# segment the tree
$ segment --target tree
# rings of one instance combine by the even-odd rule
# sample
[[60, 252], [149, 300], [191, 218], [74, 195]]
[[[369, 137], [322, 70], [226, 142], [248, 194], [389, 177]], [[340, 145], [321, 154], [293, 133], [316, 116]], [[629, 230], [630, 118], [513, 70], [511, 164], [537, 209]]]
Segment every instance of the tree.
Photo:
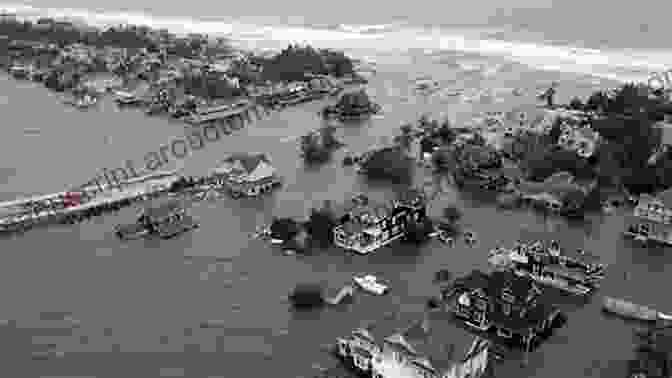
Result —
[[413, 130], [411, 124], [404, 124], [400, 126], [400, 135], [394, 137], [395, 142], [403, 151], [408, 152], [410, 151], [413, 138], [412, 133]]
[[549, 130], [549, 135], [550, 143], [555, 144], [557, 143], [562, 133], [562, 121], [560, 118], [556, 118], [554, 121], [550, 131]]
[[608, 96], [602, 91], [597, 91], [590, 95], [584, 107], [585, 110], [600, 112], [606, 111], [608, 107]]
[[333, 212], [329, 206], [325, 206], [321, 209], [312, 208], [306, 227], [308, 233], [313, 241], [317, 242], [320, 247], [327, 247], [333, 243], [333, 230], [337, 225], [337, 221]]
[[397, 147], [388, 147], [372, 152], [368, 159], [360, 163], [361, 168], [367, 177], [374, 179], [388, 179], [394, 182], [403, 183], [411, 182], [413, 175], [413, 167], [412, 160], [408, 159], [404, 153]]
[[580, 98], [576, 97], [573, 97], [569, 104], [569, 108], [575, 110], [583, 110], [584, 108], [584, 106]]

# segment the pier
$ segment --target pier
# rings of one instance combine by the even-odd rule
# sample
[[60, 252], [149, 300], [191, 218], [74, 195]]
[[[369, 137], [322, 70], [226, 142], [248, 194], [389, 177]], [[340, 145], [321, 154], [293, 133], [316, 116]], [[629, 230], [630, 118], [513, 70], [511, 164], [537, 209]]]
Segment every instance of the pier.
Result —
[[243, 117], [246, 112], [254, 110], [258, 111], [255, 103], [243, 103], [227, 107], [226, 106], [215, 108], [194, 114], [185, 118], [186, 122], [192, 125], [198, 125], [219, 120], [225, 120], [234, 117]]
[[[157, 174], [140, 177], [121, 183], [118, 188], [103, 186], [103, 190], [96, 193], [94, 190], [101, 190], [95, 187], [85, 187], [77, 191], [56, 193], [7, 202], [0, 203], [0, 211], [4, 212], [0, 219], [0, 232], [18, 232], [27, 230], [39, 224], [54, 223], [73, 223], [92, 216], [99, 215], [111, 210], [118, 210], [135, 202], [158, 196], [168, 191], [173, 183], [177, 182], [178, 177], [170, 172]], [[84, 193], [93, 197], [78, 204], [71, 206], [64, 205], [63, 200], [71, 193], [79, 193]]]

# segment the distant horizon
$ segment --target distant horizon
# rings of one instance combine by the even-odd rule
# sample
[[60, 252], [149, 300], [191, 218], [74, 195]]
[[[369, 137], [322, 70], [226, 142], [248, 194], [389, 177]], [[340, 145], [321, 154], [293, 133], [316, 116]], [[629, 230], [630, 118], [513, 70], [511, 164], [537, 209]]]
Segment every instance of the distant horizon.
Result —
[[[412, 54], [473, 54], [516, 62], [538, 69], [595, 76], [611, 80], [645, 82], [652, 72], [667, 71], [672, 65], [672, 53], [665, 33], [656, 32], [667, 24], [653, 24], [648, 18], [641, 24], [629, 14], [600, 19], [600, 27], [595, 27], [594, 12], [605, 11], [599, 4], [581, 4], [579, 13], [566, 4], [545, 8], [538, 3], [530, 4], [528, 0], [516, 0], [516, 8], [486, 8], [487, 13], [474, 13], [474, 9], [463, 9], [433, 23], [430, 15], [417, 14], [421, 4], [413, 4], [416, 10], [403, 17], [396, 16], [395, 5], [386, 10], [384, 15], [379, 12], [353, 12], [349, 9], [331, 13], [328, 6], [313, 16], [299, 17], [235, 16], [230, 13], [243, 14], [252, 12], [243, 5], [230, 11], [228, 16], [215, 19], [211, 16], [203, 18], [198, 14], [216, 13], [217, 4], [199, 6], [199, 0], [187, 9], [174, 4], [154, 9], [121, 10], [117, 9], [106, 10], [96, 7], [74, 9], [80, 0], [71, 0], [66, 5], [74, 8], [38, 8], [40, 1], [29, 4], [3, 4], [0, 8], [11, 11], [19, 7], [17, 14], [30, 14], [32, 18], [40, 16], [76, 18], [94, 26], [103, 27], [119, 24], [146, 25], [156, 29], [165, 28], [176, 34], [196, 33], [229, 38], [238, 47], [255, 50], [278, 50], [290, 43], [309, 44], [317, 48], [331, 48], [341, 50], [358, 59], [383, 58]], [[292, 12], [302, 0], [292, 0], [279, 14]], [[629, 8], [621, 4], [609, 7], [610, 12]], [[572, 27], [568, 28], [565, 20], [572, 16]], [[347, 8], [343, 2], [339, 2], [338, 7]], [[645, 12], [645, 16], [660, 17]], [[626, 22], [620, 22], [619, 17], [625, 17]], [[305, 6], [304, 13], [313, 7]], [[115, 8], [124, 8], [122, 3]], [[482, 4], [486, 0], [475, 0]], [[20, 8], [30, 10], [23, 13]], [[459, 21], [451, 25], [450, 20]]]

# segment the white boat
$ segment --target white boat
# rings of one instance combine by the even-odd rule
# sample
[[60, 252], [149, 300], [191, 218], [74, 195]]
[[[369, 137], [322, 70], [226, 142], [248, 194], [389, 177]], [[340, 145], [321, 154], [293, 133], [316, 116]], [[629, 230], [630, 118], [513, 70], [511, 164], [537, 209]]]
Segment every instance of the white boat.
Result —
[[380, 295], [386, 294], [389, 290], [389, 287], [379, 282], [375, 276], [371, 275], [366, 275], [358, 277], [358, 276], [353, 277], [354, 282], [362, 289], [373, 294]]
[[666, 314], [642, 305], [635, 304], [624, 300], [610, 297], [604, 297], [603, 306], [604, 311], [616, 314], [622, 317], [644, 321], [668, 320], [672, 320], [672, 315]]
[[284, 243], [284, 240], [272, 238], [271, 240], [271, 244], [278, 245]]

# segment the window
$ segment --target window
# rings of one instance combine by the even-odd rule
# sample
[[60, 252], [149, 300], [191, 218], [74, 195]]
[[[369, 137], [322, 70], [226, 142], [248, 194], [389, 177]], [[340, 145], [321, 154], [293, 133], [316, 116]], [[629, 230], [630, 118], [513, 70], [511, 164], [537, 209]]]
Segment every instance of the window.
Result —
[[506, 316], [510, 315], [511, 311], [511, 305], [508, 303], [502, 303], [502, 310]]
[[515, 297], [512, 296], [509, 292], [505, 291], [502, 294], [502, 298], [507, 302], [512, 303], [515, 301]]

